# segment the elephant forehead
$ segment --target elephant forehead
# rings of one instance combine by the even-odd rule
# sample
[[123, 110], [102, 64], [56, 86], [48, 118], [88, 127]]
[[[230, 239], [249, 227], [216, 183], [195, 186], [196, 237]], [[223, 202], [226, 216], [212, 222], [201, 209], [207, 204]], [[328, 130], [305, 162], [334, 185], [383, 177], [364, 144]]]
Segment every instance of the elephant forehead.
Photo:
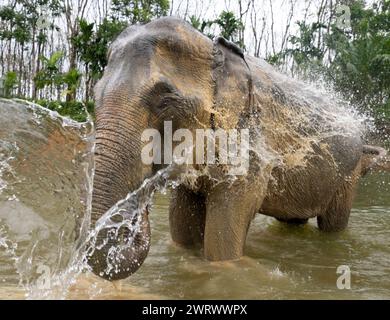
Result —
[[178, 52], [174, 52], [163, 45], [156, 47], [154, 57], [151, 61], [150, 69], [151, 77], [155, 79], [161, 78], [161, 76], [168, 78], [171, 82], [183, 95], [188, 96], [192, 95], [205, 98], [207, 97], [211, 97], [213, 93], [213, 88], [211, 60], [206, 60], [198, 56], [192, 54], [188, 55]]
[[[162, 18], [145, 25], [127, 28], [113, 44], [110, 49], [108, 69], [106, 69], [104, 79], [99, 83], [98, 88], [115, 91], [119, 86], [137, 88], [147, 84], [159, 83], [162, 79], [166, 79], [181, 95], [189, 97], [196, 97], [198, 101], [201, 101], [205, 109], [210, 108], [213, 100], [213, 81], [212, 76], [213, 54], [213, 44], [211, 40], [181, 20], [174, 18]], [[132, 81], [128, 80], [130, 74]]]
[[201, 99], [205, 104], [212, 103], [213, 89], [212, 69], [213, 61], [213, 44], [209, 39], [197, 33], [182, 26], [178, 26], [175, 35], [160, 39], [155, 46], [150, 65], [150, 71], [152, 79], [157, 79], [163, 76], [169, 79], [174, 86], [185, 96], [195, 96]]

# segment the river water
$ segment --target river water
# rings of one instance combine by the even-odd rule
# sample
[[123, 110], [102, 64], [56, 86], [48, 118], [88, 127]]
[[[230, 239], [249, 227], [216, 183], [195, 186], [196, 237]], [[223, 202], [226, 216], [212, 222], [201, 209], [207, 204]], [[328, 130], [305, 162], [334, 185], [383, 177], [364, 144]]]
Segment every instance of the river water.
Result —
[[[201, 250], [186, 250], [174, 244], [170, 239], [168, 221], [169, 191], [155, 194], [150, 215], [152, 231], [151, 250], [145, 262], [138, 272], [126, 280], [112, 283], [100, 279], [87, 271], [83, 262], [82, 244], [87, 236], [89, 216], [88, 206], [93, 172], [93, 160], [91, 156], [93, 129], [91, 123], [77, 124], [41, 108], [21, 102], [0, 101], [0, 299], [158, 299], [162, 298], [185, 299], [390, 299], [390, 175], [385, 173], [372, 173], [360, 181], [348, 229], [338, 234], [325, 234], [318, 231], [315, 219], [305, 226], [291, 227], [280, 223], [273, 218], [257, 215], [251, 226], [247, 241], [244, 258], [236, 262], [212, 263], [203, 260]], [[340, 290], [337, 286], [337, 268], [343, 264], [351, 269], [351, 289]]]

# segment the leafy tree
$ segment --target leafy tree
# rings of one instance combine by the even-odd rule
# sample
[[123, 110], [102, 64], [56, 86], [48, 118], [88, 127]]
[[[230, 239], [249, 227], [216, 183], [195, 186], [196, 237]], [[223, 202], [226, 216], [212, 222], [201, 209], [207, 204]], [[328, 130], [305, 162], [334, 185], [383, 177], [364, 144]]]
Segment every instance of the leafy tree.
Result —
[[77, 89], [79, 85], [82, 75], [77, 69], [70, 69], [69, 71], [61, 75], [61, 83], [66, 84], [67, 88], [67, 89], [64, 94], [68, 94], [71, 96], [75, 96], [76, 94]]
[[216, 19], [212, 20], [202, 20], [193, 15], [189, 19], [189, 23], [195, 28], [210, 38], [214, 38], [215, 36], [214, 34], [209, 32], [210, 28], [214, 25], [218, 26], [220, 30], [220, 35], [226, 39], [234, 43], [243, 48], [245, 47], [245, 44], [240, 42], [239, 37], [239, 32], [245, 30], [243, 25], [233, 12], [229, 11], [223, 11]]
[[65, 102], [67, 101], [56, 101], [46, 100], [40, 99], [42, 100], [36, 100], [35, 102], [44, 107], [57, 112], [61, 115], [72, 118], [74, 120], [81, 122], [85, 122], [87, 119], [87, 115], [85, 109], [94, 117], [93, 111], [94, 113], [94, 106], [93, 102], [89, 102], [85, 104], [77, 101]]
[[267, 57], [267, 61], [275, 65], [281, 65], [286, 63], [286, 58], [291, 57], [293, 62], [293, 65], [291, 71], [293, 75], [308, 80], [312, 80], [322, 71], [323, 60], [325, 53], [322, 48], [317, 47], [318, 44], [316, 40], [319, 31], [326, 28], [324, 24], [316, 23], [308, 24], [304, 21], [297, 21], [298, 28], [298, 34], [290, 37], [289, 41], [292, 47], [285, 50], [274, 55]]
[[[63, 51], [56, 51], [49, 59], [41, 55], [41, 60], [43, 64], [42, 68], [37, 74], [34, 79], [35, 84], [38, 89], [42, 89], [48, 86], [52, 88], [54, 85], [59, 93], [61, 89], [66, 84], [67, 89], [62, 93], [74, 95], [76, 91], [80, 81], [81, 77], [81, 73], [76, 69], [72, 69], [65, 73], [61, 73], [60, 62], [64, 55]], [[58, 101], [60, 98], [58, 96]]]
[[131, 24], [140, 23], [145, 23], [149, 22], [154, 18], [163, 16], [167, 15], [170, 5], [169, 0], [113, 0], [112, 3], [113, 18], [117, 20], [123, 20], [127, 21]]
[[47, 86], [51, 86], [56, 85], [54, 86], [60, 87], [63, 82], [62, 79], [62, 75], [60, 71], [60, 62], [64, 55], [63, 51], [54, 52], [50, 58], [46, 58], [45, 56], [41, 56], [40, 59], [43, 65], [42, 69], [37, 73], [34, 79], [35, 84], [38, 89], [42, 89]]
[[99, 78], [102, 76], [104, 69], [108, 63], [107, 58], [107, 54], [109, 46], [114, 40], [127, 26], [127, 24], [123, 22], [113, 20], [105, 19], [98, 27], [96, 33], [94, 42], [95, 44], [95, 61], [97, 61], [97, 64], [93, 65], [93, 72], [96, 77]]
[[130, 24], [139, 23], [144, 23], [148, 22], [153, 18], [166, 15], [169, 8], [169, 0], [112, 0], [112, 15], [106, 18], [98, 25], [88, 22], [84, 19], [78, 20], [78, 33], [72, 40], [77, 52], [79, 60], [83, 63], [85, 70], [85, 100], [88, 101], [90, 97], [90, 93], [94, 84], [102, 76], [104, 69], [107, 64], [107, 55], [108, 47], [117, 36], [121, 32]]
[[336, 90], [342, 93], [345, 97], [362, 110], [369, 111], [380, 120], [387, 119], [386, 121], [390, 121], [390, 12], [390, 1], [384, 0], [372, 8], [366, 9], [361, 2], [356, 2], [351, 5], [351, 29], [346, 31], [339, 30], [336, 26], [333, 26], [333, 32], [329, 37], [328, 45], [334, 50], [334, 58], [329, 67], [327, 74], [330, 80], [334, 83]]
[[[382, 0], [376, 2], [373, 6], [367, 8], [364, 1], [344, 1], [349, 7], [351, 11], [351, 23], [350, 28], [340, 29], [335, 22], [333, 16], [329, 16], [329, 29], [326, 24], [316, 22], [309, 25], [302, 21], [298, 23], [299, 29], [297, 34], [290, 37], [289, 42], [291, 47], [268, 58], [269, 62], [278, 65], [284, 65], [288, 59], [292, 58], [291, 73], [309, 80], [317, 80], [319, 75], [328, 80], [343, 97], [365, 112], [369, 112], [376, 117], [378, 123], [390, 123], [390, 8], [390, 0]], [[318, 41], [320, 34], [325, 34], [322, 42]]]
[[[24, 47], [28, 41], [31, 52], [30, 63], [26, 65], [31, 78], [35, 77], [41, 68], [41, 58], [49, 41], [48, 35], [49, 31], [58, 30], [60, 29], [54, 23], [54, 18], [63, 14], [62, 0], [14, 0], [13, 11], [21, 15], [20, 20], [20, 27], [15, 29], [15, 38], [20, 44], [23, 49], [28, 49]], [[21, 54], [20, 67], [19, 66], [20, 81], [24, 62], [23, 58], [23, 54]], [[35, 99], [38, 93], [38, 88], [34, 86], [32, 92], [32, 97]], [[45, 17], [43, 25], [42, 21], [42, 17]]]
[[189, 22], [193, 27], [199, 31], [204, 34], [211, 39], [212, 39], [216, 36], [214, 34], [209, 32], [210, 27], [214, 24], [214, 21], [210, 20], [202, 20], [194, 15], [193, 15], [189, 17]]
[[16, 88], [17, 82], [17, 73], [12, 71], [10, 71], [5, 74], [4, 78], [0, 79], [0, 85], [1, 83], [0, 91], [0, 95], [7, 98], [11, 97], [12, 93], [12, 91]]
[[216, 20], [212, 22], [220, 27], [221, 31], [221, 36], [232, 42], [236, 43], [239, 47], [244, 47], [244, 43], [240, 43], [238, 39], [238, 35], [239, 31], [244, 29], [243, 25], [238, 18], [236, 18], [234, 13], [230, 11], [223, 11]]
[[95, 30], [95, 23], [89, 23], [84, 19], [79, 21], [79, 32], [77, 36], [72, 39], [77, 50], [80, 61], [84, 64], [86, 81], [85, 82], [85, 100], [89, 101], [91, 88], [102, 75], [105, 67], [107, 64], [107, 53], [109, 45], [126, 26], [126, 24], [122, 22], [114, 20], [104, 19], [102, 23], [97, 26], [97, 30]]

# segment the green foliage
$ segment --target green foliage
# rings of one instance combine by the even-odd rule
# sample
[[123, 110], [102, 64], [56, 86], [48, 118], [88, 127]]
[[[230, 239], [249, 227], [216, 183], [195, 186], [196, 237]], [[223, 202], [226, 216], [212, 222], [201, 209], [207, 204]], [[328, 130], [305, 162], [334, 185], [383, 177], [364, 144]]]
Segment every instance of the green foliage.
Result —
[[15, 41], [22, 44], [28, 42], [30, 39], [30, 35], [28, 21], [24, 13], [15, 11], [12, 6], [4, 6], [0, 8], [0, 21], [2, 21], [9, 24], [11, 27], [10, 29], [2, 28], [0, 30], [0, 39], [4, 40], [8, 40], [15, 39]]
[[60, 86], [63, 82], [62, 75], [60, 72], [60, 68], [59, 64], [64, 55], [63, 51], [54, 52], [50, 58], [46, 58], [45, 56], [41, 56], [40, 58], [43, 64], [42, 68], [36, 75], [34, 79], [35, 84], [38, 89], [42, 89], [48, 86], [53, 85]]
[[65, 73], [61, 73], [60, 62], [64, 55], [62, 51], [57, 51], [49, 58], [42, 56], [40, 58], [43, 64], [42, 68], [36, 75], [34, 79], [35, 84], [38, 89], [43, 89], [48, 86], [55, 86], [58, 90], [66, 84], [67, 90], [63, 92], [66, 94], [74, 94], [77, 90], [82, 74], [76, 69], [72, 69]]
[[192, 26], [193, 27], [198, 30], [202, 32], [204, 32], [204, 31], [206, 24], [205, 22], [202, 22], [202, 20], [194, 15], [191, 15], [189, 18], [189, 22]]
[[390, 91], [390, 1], [382, 1], [382, 5], [378, 6], [374, 9], [364, 9], [363, 5], [359, 3], [355, 3], [351, 8], [351, 30], [347, 31], [342, 31], [333, 26], [334, 32], [330, 35], [329, 40], [335, 52], [335, 57], [330, 65], [328, 69], [328, 76], [334, 84], [337, 91], [341, 92], [345, 97], [362, 110], [371, 112], [378, 119], [385, 117], [390, 123], [390, 111], [389, 107]]
[[112, 5], [113, 15], [114, 19], [119, 20], [123, 20], [127, 21], [131, 24], [140, 23], [145, 23], [149, 22], [154, 18], [163, 16], [167, 15], [169, 8], [170, 4], [169, 0], [112, 0]]
[[98, 61], [97, 68], [93, 69], [95, 74], [100, 78], [108, 61], [107, 60], [107, 54], [109, 46], [118, 35], [127, 27], [126, 23], [118, 21], [105, 19], [98, 27], [95, 38], [95, 58]]
[[108, 47], [120, 32], [126, 28], [127, 24], [119, 21], [104, 19], [102, 23], [97, 26], [97, 30], [95, 32], [95, 23], [89, 23], [85, 20], [79, 20], [79, 33], [73, 40], [80, 59], [84, 64], [90, 73], [91, 78], [97, 80], [102, 76], [104, 69], [107, 64], [107, 55]]
[[207, 31], [214, 23], [214, 21], [210, 20], [202, 20], [199, 18], [193, 15], [189, 17], [189, 23], [196, 29], [211, 39], [212, 39], [216, 36], [215, 35]]
[[[309, 80], [315, 80], [320, 76], [328, 80], [341, 95], [361, 110], [370, 113], [380, 122], [390, 122], [390, 0], [382, 0], [375, 3], [372, 7], [366, 8], [364, 1], [344, 1], [351, 9], [351, 26], [343, 30], [339, 29], [334, 20], [330, 21], [330, 28], [322, 24], [316, 23], [309, 25], [304, 22], [298, 22], [299, 29], [297, 34], [289, 38], [289, 42], [292, 48], [287, 49], [268, 58], [269, 62], [278, 65], [284, 64], [287, 58], [292, 58], [293, 64], [292, 73]], [[318, 42], [320, 35], [324, 38]]]
[[4, 77], [0, 80], [1, 82], [0, 92], [0, 96], [7, 97], [5, 98], [11, 97], [12, 93], [12, 91], [16, 88], [17, 82], [17, 76], [16, 72], [9, 71], [11, 72], [7, 72]]
[[61, 82], [67, 85], [67, 89], [66, 93], [69, 94], [73, 95], [75, 94], [79, 84], [82, 74], [76, 69], [72, 69], [67, 72], [61, 75]]
[[216, 20], [212, 21], [220, 27], [221, 31], [221, 36], [228, 40], [233, 42], [242, 47], [244, 46], [244, 44], [239, 42], [238, 37], [238, 32], [244, 28], [244, 27], [240, 21], [236, 18], [234, 13], [230, 11], [223, 11]]
[[85, 108], [87, 109], [88, 113], [94, 116], [94, 103], [91, 101], [85, 104], [80, 102], [75, 101], [65, 102], [54, 101], [44, 100], [36, 100], [35, 102], [40, 105], [51, 110], [58, 112], [60, 115], [68, 117], [76, 121], [81, 122], [85, 122], [87, 119], [87, 113], [85, 112]]
[[[10, 5], [0, 6], [0, 42], [2, 49], [3, 72], [10, 71], [3, 76], [2, 95], [12, 96], [17, 85], [19, 94], [30, 92], [29, 87], [33, 79], [35, 86], [33, 92], [34, 97], [43, 91], [47, 96], [62, 100], [65, 94], [67, 100], [76, 99], [76, 90], [79, 95], [81, 82], [84, 88], [83, 99], [88, 100], [95, 83], [102, 75], [107, 64], [107, 55], [110, 45], [121, 31], [131, 24], [146, 23], [153, 19], [168, 14], [170, 0], [111, 0], [111, 13], [97, 24], [81, 18], [72, 29], [71, 47], [75, 49], [75, 60], [71, 70], [64, 72], [67, 62], [63, 47], [49, 46], [50, 39], [54, 31], [60, 29], [51, 18], [63, 16], [66, 10], [66, 2], [62, 0], [9, 0]], [[375, 116], [378, 122], [390, 123], [390, 0], [365, 1], [361, 0], [341, 0], [336, 3], [349, 6], [351, 13], [351, 27], [341, 30], [336, 24], [335, 13], [325, 12], [321, 23], [317, 22], [297, 21], [298, 31], [288, 39], [288, 49], [266, 57], [270, 63], [290, 68], [291, 74], [310, 80], [315, 80], [320, 76], [330, 82], [338, 92], [363, 111], [368, 111]], [[214, 30], [218, 31], [220, 35], [244, 48], [243, 38], [244, 26], [241, 19], [230, 11], [222, 11], [214, 20], [203, 20], [193, 15], [188, 18], [192, 26], [209, 37], [214, 38]], [[61, 102], [53, 102], [49, 107], [77, 119], [82, 119], [80, 104], [74, 101], [68, 101], [66, 105]], [[38, 22], [44, 12], [50, 24], [40, 29]], [[22, 52], [34, 53], [34, 62], [28, 65]], [[26, 76], [26, 71], [33, 73]]]
[[317, 36], [321, 29], [326, 29], [325, 25], [318, 23], [307, 24], [303, 21], [297, 21], [298, 28], [298, 34], [290, 37], [289, 41], [292, 47], [285, 50], [274, 55], [267, 57], [268, 62], [275, 65], [281, 65], [285, 63], [287, 57], [291, 57], [295, 66], [294, 75], [307, 80], [313, 80], [319, 73], [323, 72], [323, 60], [325, 52], [320, 48], [317, 47]]
[[[42, 65], [40, 69], [33, 78], [36, 88], [40, 90], [47, 89], [51, 92], [57, 91], [59, 100], [66, 94], [67, 102], [42, 100], [36, 101], [41, 105], [78, 121], [85, 121], [86, 117], [82, 103], [72, 100], [76, 98], [76, 93], [83, 76], [86, 82], [86, 88], [94, 84], [102, 75], [107, 63], [107, 54], [109, 46], [121, 31], [125, 29], [129, 24], [149, 22], [153, 18], [166, 15], [169, 8], [169, 0], [112, 0], [112, 15], [105, 18], [100, 24], [90, 23], [84, 19], [80, 19], [76, 28], [77, 32], [71, 40], [77, 54], [77, 59], [84, 67], [85, 71], [81, 73], [79, 69], [73, 68], [67, 72], [62, 72], [63, 68], [64, 53], [60, 51], [54, 52], [48, 57], [41, 55], [39, 59]], [[31, 38], [31, 30], [36, 30], [35, 42], [40, 45], [46, 45], [50, 34], [47, 29], [59, 28], [52, 24], [47, 28], [37, 29], [38, 20], [44, 8], [48, 8], [49, 17], [59, 16], [65, 12], [64, 2], [60, 0], [14, 0], [19, 4], [23, 5], [23, 10], [19, 12], [13, 7], [2, 7], [0, 11], [0, 20], [7, 20], [13, 26], [5, 30], [0, 30], [0, 39], [15, 39], [20, 42], [28, 42]], [[87, 105], [88, 111], [93, 112], [93, 105], [89, 101]], [[89, 92], [87, 88], [85, 97], [89, 99]]]
[[243, 48], [245, 47], [245, 44], [240, 41], [238, 37], [239, 32], [244, 30], [244, 26], [240, 21], [235, 15], [234, 12], [228, 11], [222, 11], [220, 15], [214, 20], [202, 20], [193, 15], [189, 17], [189, 22], [194, 28], [203, 33], [210, 38], [213, 39], [215, 35], [206, 31], [215, 24], [220, 30], [220, 35], [226, 39], [234, 43]]

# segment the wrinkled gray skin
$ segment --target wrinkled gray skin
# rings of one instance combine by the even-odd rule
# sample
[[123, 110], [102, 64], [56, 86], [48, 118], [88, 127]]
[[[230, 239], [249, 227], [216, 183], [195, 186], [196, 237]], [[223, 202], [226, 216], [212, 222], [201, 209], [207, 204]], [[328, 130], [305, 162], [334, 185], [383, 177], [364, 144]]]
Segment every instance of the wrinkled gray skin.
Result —
[[[352, 200], [353, 190], [360, 172], [363, 146], [359, 137], [352, 138], [336, 134], [318, 141], [310, 136], [320, 121], [314, 114], [308, 121], [295, 125], [292, 118], [299, 114], [299, 103], [283, 90], [287, 87], [298, 96], [306, 94], [299, 88], [294, 88], [293, 82], [278, 85], [272, 77], [271, 67], [261, 60], [243, 56], [239, 49], [222, 40], [214, 43], [182, 21], [174, 18], [163, 18], [143, 26], [132, 26], [125, 30], [110, 48], [108, 65], [103, 77], [96, 87], [96, 165], [92, 209], [92, 225], [96, 222], [107, 210], [156, 171], [158, 167], [145, 165], [141, 162], [141, 135], [144, 129], [155, 128], [163, 134], [163, 120], [172, 120], [174, 128], [186, 128], [193, 130], [200, 128], [223, 129], [259, 127], [267, 144], [280, 155], [283, 161], [266, 165], [257, 154], [251, 151], [249, 174], [231, 182], [223, 181], [224, 171], [220, 166], [209, 167], [210, 175], [201, 177], [193, 185], [182, 184], [173, 191], [169, 217], [172, 240], [187, 247], [203, 246], [204, 257], [211, 261], [234, 260], [242, 257], [248, 227], [255, 214], [259, 212], [289, 223], [304, 223], [310, 218], [317, 217], [319, 229], [326, 231], [340, 231], [347, 226]], [[107, 249], [123, 240], [111, 239], [103, 248], [95, 250], [89, 263], [95, 273], [109, 280], [123, 279], [135, 272], [146, 258], [149, 248], [150, 228], [145, 213], [141, 231], [137, 236], [135, 247], [122, 253], [124, 258], [117, 273], [100, 274], [106, 267]], [[297, 151], [310, 148], [299, 161], [294, 158]], [[100, 232], [99, 241], [106, 237], [106, 232]], [[123, 231], [121, 239], [127, 235]]]

